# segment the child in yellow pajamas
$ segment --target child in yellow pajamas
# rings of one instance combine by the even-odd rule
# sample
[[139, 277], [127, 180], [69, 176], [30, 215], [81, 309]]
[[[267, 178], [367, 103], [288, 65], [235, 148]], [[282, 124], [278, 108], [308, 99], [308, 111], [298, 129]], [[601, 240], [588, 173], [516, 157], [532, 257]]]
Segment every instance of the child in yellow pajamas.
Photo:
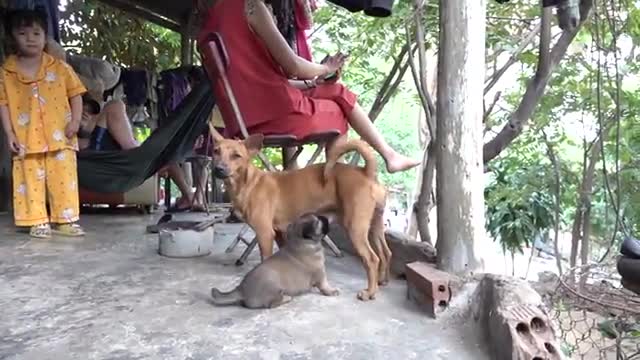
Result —
[[[15, 10], [8, 15], [7, 29], [17, 53], [7, 58], [0, 72], [0, 118], [11, 149], [14, 154], [13, 161], [14, 218], [17, 226], [30, 227], [31, 236], [44, 238], [51, 237], [51, 222], [55, 225], [54, 231], [63, 235], [81, 236], [85, 233], [77, 223], [79, 217], [79, 204], [77, 182], [76, 153], [78, 148], [76, 134], [78, 130], [82, 113], [82, 95], [86, 90], [73, 70], [64, 62], [56, 59], [44, 52], [47, 24], [46, 15], [39, 11], [27, 10]], [[50, 215], [46, 212], [48, 199]]]

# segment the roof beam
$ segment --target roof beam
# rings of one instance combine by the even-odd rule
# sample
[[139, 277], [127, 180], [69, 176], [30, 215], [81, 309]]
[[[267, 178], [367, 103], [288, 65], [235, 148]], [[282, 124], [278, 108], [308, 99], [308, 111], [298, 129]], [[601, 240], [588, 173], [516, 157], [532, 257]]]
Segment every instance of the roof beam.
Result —
[[174, 31], [179, 32], [181, 31], [181, 24], [172, 19], [167, 18], [156, 13], [148, 9], [132, 3], [131, 1], [123, 0], [98, 0], [106, 4], [135, 15], [161, 26]]

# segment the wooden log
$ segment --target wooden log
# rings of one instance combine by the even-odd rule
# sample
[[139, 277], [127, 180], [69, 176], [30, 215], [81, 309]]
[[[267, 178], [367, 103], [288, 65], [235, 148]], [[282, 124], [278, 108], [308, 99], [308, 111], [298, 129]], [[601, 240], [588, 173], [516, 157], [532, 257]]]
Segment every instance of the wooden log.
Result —
[[[418, 242], [412, 239], [407, 235], [400, 232], [390, 230], [385, 232], [385, 237], [392, 253], [391, 264], [391, 272], [393, 276], [402, 277], [405, 275], [405, 266], [410, 263], [418, 261], [429, 263], [436, 263], [436, 251], [434, 247], [424, 242]], [[343, 228], [336, 226], [330, 231], [330, 236], [338, 248], [345, 252], [355, 256], [356, 254], [352, 244]]]

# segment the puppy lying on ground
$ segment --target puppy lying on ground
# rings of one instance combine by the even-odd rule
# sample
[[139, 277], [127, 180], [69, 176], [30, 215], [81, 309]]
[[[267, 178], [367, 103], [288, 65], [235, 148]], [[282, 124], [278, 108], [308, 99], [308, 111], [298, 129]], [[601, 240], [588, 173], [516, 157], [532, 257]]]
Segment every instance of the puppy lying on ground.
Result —
[[287, 230], [287, 245], [246, 274], [240, 285], [230, 292], [224, 292], [212, 287], [211, 294], [215, 305], [233, 305], [240, 304], [248, 308], [273, 308], [291, 301], [293, 297], [310, 291], [313, 287], [317, 287], [323, 295], [330, 296], [338, 295], [339, 291], [329, 285], [326, 274], [324, 253], [322, 245], [322, 240], [329, 230], [329, 220], [323, 216], [307, 215], [300, 218], [290, 225]]
[[[367, 273], [367, 288], [358, 292], [358, 298], [364, 301], [374, 299], [379, 285], [385, 285], [389, 280], [389, 265], [392, 254], [384, 237], [383, 215], [386, 199], [386, 190], [377, 180], [376, 160], [370, 147], [361, 140], [352, 140], [335, 144], [330, 150], [325, 164], [316, 164], [297, 170], [278, 172], [268, 172], [260, 170], [252, 164], [252, 158], [262, 149], [263, 135], [253, 134], [243, 141], [225, 139], [213, 129], [215, 141], [213, 152], [214, 176], [223, 180], [228, 191], [234, 208], [256, 233], [258, 244], [263, 261], [273, 254], [274, 239], [280, 247], [286, 247], [286, 238], [282, 236], [290, 223], [303, 214], [314, 213], [333, 214], [344, 227]], [[365, 161], [365, 167], [359, 167], [338, 163], [339, 157], [351, 151], [358, 151]]]

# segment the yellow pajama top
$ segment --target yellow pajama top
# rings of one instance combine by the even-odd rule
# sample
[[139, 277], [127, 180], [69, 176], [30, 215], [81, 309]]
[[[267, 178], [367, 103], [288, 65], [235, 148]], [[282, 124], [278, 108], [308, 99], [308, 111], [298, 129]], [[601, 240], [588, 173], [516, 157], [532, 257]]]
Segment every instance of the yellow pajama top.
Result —
[[7, 58], [0, 72], [0, 105], [8, 106], [12, 127], [17, 138], [26, 154], [43, 153], [65, 149], [78, 150], [77, 136], [67, 140], [65, 134], [65, 128], [72, 118], [69, 99], [87, 92], [85, 88], [72, 68], [65, 62], [54, 58], [44, 52], [41, 66], [34, 78], [27, 78], [19, 70], [17, 64], [17, 57], [13, 55]]

